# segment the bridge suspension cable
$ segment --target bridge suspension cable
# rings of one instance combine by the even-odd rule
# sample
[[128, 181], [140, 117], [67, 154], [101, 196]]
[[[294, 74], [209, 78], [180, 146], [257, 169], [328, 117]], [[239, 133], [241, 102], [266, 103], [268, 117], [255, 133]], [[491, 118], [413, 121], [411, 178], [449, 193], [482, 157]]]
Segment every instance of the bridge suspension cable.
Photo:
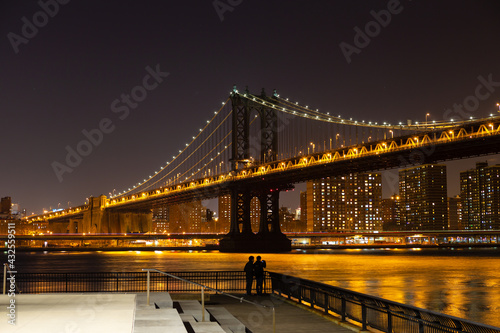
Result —
[[[459, 126], [463, 122], [445, 121], [435, 121], [422, 123], [416, 122], [412, 124], [410, 121], [396, 125], [385, 122], [360, 121], [320, 112], [320, 111], [280, 97], [276, 92], [272, 98], [250, 94], [249, 92], [241, 93], [234, 89], [230, 95], [236, 94], [254, 103], [277, 111], [278, 123], [278, 144], [277, 159], [285, 158], [341, 148], [347, 146], [377, 141], [399, 136], [410, 135], [423, 131]], [[232, 123], [232, 107], [228, 97], [221, 107], [207, 123], [186, 145], [163, 166], [148, 177], [118, 194], [120, 196], [159, 187], [168, 186], [193, 179], [202, 178], [229, 171], [230, 165]], [[254, 124], [250, 129], [250, 159], [263, 163], [268, 161], [258, 161], [260, 148], [259, 129]], [[250, 125], [258, 118], [256, 114]]]
[[[204, 127], [200, 128], [198, 133], [192, 137], [192, 140], [179, 150], [178, 154], [172, 156], [172, 160], [167, 161], [165, 165], [161, 167], [148, 177], [125, 190], [118, 193], [115, 197], [148, 190], [154, 187], [160, 187], [188, 180], [193, 177], [201, 174], [208, 169], [211, 164], [218, 163], [219, 168], [223, 168], [223, 163], [229, 159], [229, 153], [227, 148], [231, 145], [230, 139], [231, 125], [231, 120], [230, 116], [232, 112], [231, 106], [228, 104], [229, 98], [222, 105], [219, 110], [214, 112], [214, 116], [208, 121]], [[191, 170], [198, 168], [195, 172]]]
[[[341, 115], [336, 116], [320, 112], [319, 109], [314, 110], [307, 105], [302, 107], [298, 102], [292, 103], [288, 98], [284, 99], [276, 94], [272, 97], [277, 100], [277, 104], [274, 104], [258, 96], [247, 93], [242, 93], [235, 91], [239, 95], [252, 101], [268, 107], [272, 107], [281, 112], [290, 114], [296, 116], [325, 122], [373, 128], [396, 129], [401, 130], [424, 131], [431, 129], [437, 129], [456, 126], [461, 123], [453, 120], [448, 121], [444, 120], [440, 121], [422, 122], [417, 121], [414, 123], [406, 123], [400, 122], [397, 124], [393, 124], [386, 122], [379, 124], [379, 122], [371, 121], [365, 122], [365, 120], [358, 121], [351, 118], [342, 118]], [[474, 119], [472, 119], [462, 122], [469, 122]]]

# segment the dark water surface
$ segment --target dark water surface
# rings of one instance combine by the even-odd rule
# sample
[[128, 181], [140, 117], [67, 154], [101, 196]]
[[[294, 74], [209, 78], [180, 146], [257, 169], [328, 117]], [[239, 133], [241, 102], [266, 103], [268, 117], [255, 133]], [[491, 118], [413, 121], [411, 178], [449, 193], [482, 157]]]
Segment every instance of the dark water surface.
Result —
[[[433, 310], [487, 324], [500, 327], [500, 248], [494, 249], [424, 250], [340, 250], [296, 251], [286, 254], [267, 254], [261, 255], [267, 262], [268, 270], [310, 279], [407, 304]], [[153, 268], [168, 271], [242, 270], [249, 254], [230, 254], [206, 251], [195, 252], [179, 251], [152, 252], [147, 251], [137, 252], [133, 251], [121, 252], [17, 252], [16, 263], [18, 272], [116, 272], [139, 271], [143, 268]], [[0, 256], [2, 262], [6, 262], [6, 256], [4, 252]]]

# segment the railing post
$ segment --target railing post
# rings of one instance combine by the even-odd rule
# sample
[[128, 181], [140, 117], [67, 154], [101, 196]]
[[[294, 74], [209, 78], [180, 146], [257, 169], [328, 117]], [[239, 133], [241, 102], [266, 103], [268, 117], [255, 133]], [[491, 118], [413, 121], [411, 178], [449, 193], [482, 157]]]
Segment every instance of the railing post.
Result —
[[367, 311], [366, 306], [363, 301], [361, 304], [362, 310], [362, 330], [365, 331], [367, 330]]
[[202, 310], [202, 322], [205, 322], [205, 308], [204, 291], [204, 287], [202, 287], [201, 290], [201, 294]]
[[342, 295], [341, 302], [341, 321], [346, 321], [346, 301], [344, 297]]
[[7, 273], [7, 264], [5, 263], [4, 262], [3, 278], [3, 295], [7, 294], [6, 293], [6, 285], [7, 275], [6, 277]]
[[392, 333], [393, 329], [392, 331], [392, 315], [389, 309], [387, 309], [387, 331], [390, 333]]
[[310, 307], [313, 308], [314, 308], [314, 304], [316, 303], [316, 293], [314, 289], [309, 289], [310, 293]]
[[275, 308], [273, 305], [272, 309], [273, 315], [273, 333], [276, 333], [276, 327], [275, 312]]
[[148, 269], [147, 274], [147, 304], [149, 307], [150, 303], [150, 272]]

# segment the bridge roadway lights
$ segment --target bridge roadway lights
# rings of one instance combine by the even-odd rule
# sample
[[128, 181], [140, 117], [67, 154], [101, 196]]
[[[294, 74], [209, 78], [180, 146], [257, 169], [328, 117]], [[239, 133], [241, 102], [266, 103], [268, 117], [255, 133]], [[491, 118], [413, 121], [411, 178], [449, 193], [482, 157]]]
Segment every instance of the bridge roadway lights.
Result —
[[281, 232], [277, 233], [267, 232], [269, 233], [228, 234], [220, 240], [219, 247], [219, 252], [236, 253], [272, 253], [287, 252], [291, 251], [291, 241]]

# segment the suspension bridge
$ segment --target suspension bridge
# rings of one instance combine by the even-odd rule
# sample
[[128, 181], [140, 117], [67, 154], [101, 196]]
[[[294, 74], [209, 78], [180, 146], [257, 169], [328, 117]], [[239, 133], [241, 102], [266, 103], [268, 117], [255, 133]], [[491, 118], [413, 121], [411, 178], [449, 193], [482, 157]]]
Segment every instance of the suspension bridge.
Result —
[[[151, 209], [185, 202], [215, 198], [229, 194], [231, 198], [231, 230], [220, 242], [221, 250], [231, 252], [253, 251], [268, 252], [290, 250], [290, 241], [281, 233], [279, 221], [279, 196], [281, 191], [293, 188], [294, 184], [309, 180], [360, 172], [375, 171], [496, 153], [500, 153], [500, 117], [492, 114], [488, 117], [453, 120], [414, 122], [406, 119], [396, 124], [353, 119], [323, 112], [280, 97], [275, 90], [270, 97], [262, 90], [260, 95], [251, 94], [248, 90], [241, 92], [234, 87], [229, 97], [213, 115], [172, 158], [148, 176], [130, 187], [110, 196], [91, 197], [86, 204], [68, 209], [26, 217], [29, 222], [46, 221], [53, 223], [80, 224], [79, 233], [123, 233], [123, 221], [146, 225], [151, 223]], [[256, 196], [259, 200], [261, 209], [259, 230], [252, 230], [250, 222], [250, 202]]]

